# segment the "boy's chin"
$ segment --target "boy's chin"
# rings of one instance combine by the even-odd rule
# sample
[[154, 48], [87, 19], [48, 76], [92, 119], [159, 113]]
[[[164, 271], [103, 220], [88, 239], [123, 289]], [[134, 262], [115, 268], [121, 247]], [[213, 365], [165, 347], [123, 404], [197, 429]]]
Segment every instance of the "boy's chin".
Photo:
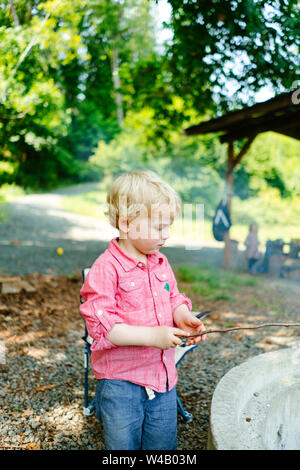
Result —
[[155, 253], [159, 251], [160, 247], [155, 247], [151, 249], [149, 249], [147, 254], [150, 254]]

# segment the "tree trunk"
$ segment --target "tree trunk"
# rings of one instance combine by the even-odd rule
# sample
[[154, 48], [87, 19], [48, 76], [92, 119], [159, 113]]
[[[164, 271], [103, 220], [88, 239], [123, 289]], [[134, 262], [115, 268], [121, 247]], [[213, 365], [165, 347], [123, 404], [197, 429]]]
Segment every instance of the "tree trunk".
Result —
[[13, 18], [15, 27], [21, 26], [20, 25], [20, 24], [18, 16], [14, 5], [13, 0], [9, 0], [9, 2]]
[[[233, 188], [234, 172], [235, 168], [241, 161], [243, 157], [249, 149], [257, 134], [251, 134], [245, 144], [244, 144], [237, 156], [234, 155], [234, 145], [232, 141], [228, 143], [227, 163], [226, 172], [226, 193], [228, 209], [231, 218], [231, 201], [233, 192]], [[224, 267], [229, 269], [230, 265], [230, 250], [231, 246], [230, 235], [229, 229], [225, 234], [224, 239], [225, 243], [224, 252]]]
[[[231, 217], [231, 201], [233, 190], [234, 163], [233, 144], [231, 141], [228, 145], [227, 164], [225, 185], [226, 183], [226, 192], [227, 202], [229, 214]], [[224, 267], [229, 269], [230, 265], [230, 229], [225, 234], [224, 239], [225, 243], [224, 252]]]
[[117, 111], [117, 117], [119, 125], [120, 127], [123, 123], [124, 119], [123, 109], [122, 106], [123, 98], [121, 93], [120, 92], [121, 85], [120, 81], [119, 72], [119, 51], [117, 46], [113, 48], [112, 55], [111, 68], [112, 66], [112, 76], [115, 93], [115, 99]]

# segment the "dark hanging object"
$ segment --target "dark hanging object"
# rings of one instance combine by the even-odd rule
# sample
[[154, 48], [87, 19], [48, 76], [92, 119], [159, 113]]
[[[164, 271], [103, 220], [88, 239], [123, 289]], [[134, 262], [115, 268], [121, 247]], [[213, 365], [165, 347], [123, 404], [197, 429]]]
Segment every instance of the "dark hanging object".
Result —
[[218, 241], [223, 241], [225, 233], [229, 230], [232, 224], [231, 221], [228, 208], [227, 203], [222, 200], [217, 207], [213, 220], [213, 232], [214, 238]]

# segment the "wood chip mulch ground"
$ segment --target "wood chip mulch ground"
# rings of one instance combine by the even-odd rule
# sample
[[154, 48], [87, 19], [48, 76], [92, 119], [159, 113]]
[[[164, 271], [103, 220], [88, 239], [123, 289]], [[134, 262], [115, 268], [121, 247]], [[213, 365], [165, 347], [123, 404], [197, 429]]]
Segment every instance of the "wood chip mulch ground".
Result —
[[[2, 406], [0, 412], [0, 449], [58, 449], [104, 449], [102, 426], [94, 416], [90, 417], [83, 416], [83, 333], [84, 325], [78, 309], [81, 280], [80, 274], [68, 277], [36, 274], [17, 278], [25, 283], [20, 293], [0, 293], [0, 397]], [[193, 414], [193, 421], [187, 424], [178, 416], [178, 450], [206, 449], [209, 424], [209, 411], [212, 395], [219, 380], [228, 370], [254, 355], [280, 348], [299, 345], [299, 328], [274, 328], [237, 331], [233, 333], [209, 335], [206, 340], [184, 358], [178, 369], [179, 377], [177, 391], [185, 408]], [[229, 325], [233, 326], [267, 322], [299, 322], [300, 301], [298, 295], [299, 283], [283, 280], [273, 280], [263, 277], [257, 286], [244, 286], [229, 301], [219, 300], [210, 303], [198, 294], [191, 296], [194, 310], [210, 309], [213, 313], [204, 321], [206, 328], [223, 328]], [[96, 382], [90, 374], [91, 396]], [[183, 291], [185, 286], [183, 282], [180, 286]]]

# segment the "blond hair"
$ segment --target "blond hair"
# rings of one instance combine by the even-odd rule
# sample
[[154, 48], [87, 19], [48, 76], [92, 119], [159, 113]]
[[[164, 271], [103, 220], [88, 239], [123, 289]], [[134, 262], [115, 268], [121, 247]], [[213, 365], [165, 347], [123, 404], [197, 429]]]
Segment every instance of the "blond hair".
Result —
[[110, 224], [119, 230], [119, 217], [126, 217], [126, 220], [131, 221], [137, 216], [142, 215], [149, 217], [154, 213], [162, 210], [170, 216], [171, 221], [182, 213], [182, 203], [180, 198], [174, 189], [169, 184], [165, 182], [154, 172], [150, 170], [142, 170], [124, 173], [117, 178], [112, 184], [109, 190], [106, 198], [107, 208], [104, 215], [108, 216]]

